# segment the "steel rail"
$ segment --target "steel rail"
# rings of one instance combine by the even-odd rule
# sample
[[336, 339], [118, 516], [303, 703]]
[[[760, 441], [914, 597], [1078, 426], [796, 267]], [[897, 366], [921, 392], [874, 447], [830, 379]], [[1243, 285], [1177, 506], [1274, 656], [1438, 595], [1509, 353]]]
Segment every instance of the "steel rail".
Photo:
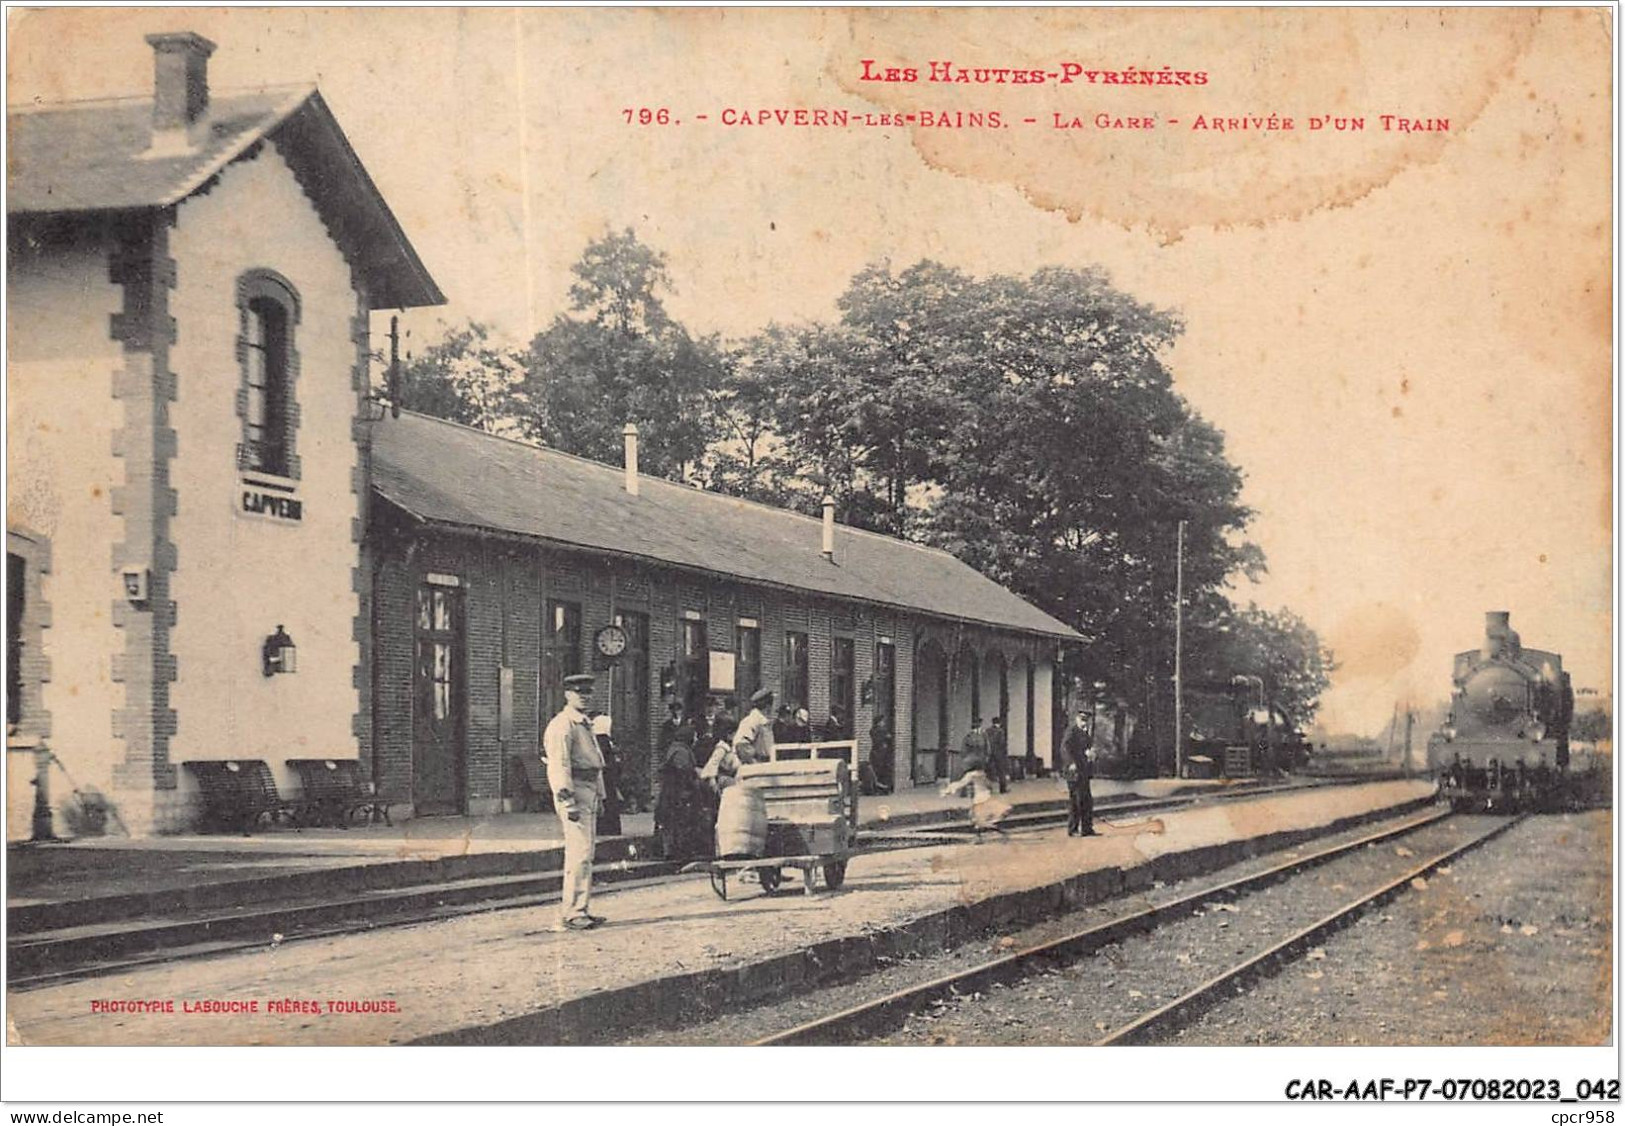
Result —
[[[305, 924], [284, 917], [323, 906], [302, 904], [272, 905], [257, 913], [266, 917], [265, 933], [280, 932], [284, 944], [442, 921], [474, 914], [550, 906], [559, 901], [560, 892], [548, 891], [397, 910], [379, 916]], [[20, 969], [8, 977], [8, 987], [17, 991], [29, 991], [161, 965], [221, 957], [266, 949], [265, 938], [228, 935], [169, 944], [160, 942], [120, 955], [93, 958], [44, 969]], [[1137, 799], [1097, 806], [1097, 816], [1104, 821], [1122, 815], [1185, 807], [1205, 801], [1226, 801], [1368, 781], [1353, 777], [1333, 781], [1317, 781], [1306, 786], [1265, 786], [1224, 792]], [[956, 846], [975, 842], [974, 827], [968, 822], [955, 822], [961, 831], [943, 831], [942, 825], [892, 831], [863, 830], [854, 857], [919, 848]], [[601, 895], [650, 887], [698, 877], [681, 873], [676, 861], [671, 872], [606, 883], [594, 889]], [[1038, 830], [1064, 822], [1069, 815], [1063, 810], [1052, 813], [1017, 814], [1003, 831], [1017, 832]], [[241, 924], [245, 916], [223, 911], [174, 922], [172, 926], [203, 928], [216, 917], [227, 924]], [[34, 942], [35, 933], [13, 936], [7, 950]], [[600, 873], [613, 870], [613, 862], [599, 866]]]
[[753, 1046], [820, 1045], [854, 1043], [901, 1023], [904, 1018], [936, 1000], [1026, 976], [1037, 964], [1069, 962], [1107, 945], [1152, 929], [1214, 898], [1251, 891], [1371, 845], [1424, 829], [1456, 815], [1447, 810], [1433, 812], [1279, 864], [1261, 872], [1245, 876], [1048, 941], [815, 1020], [756, 1041]]
[[1497, 837], [1525, 819], [1526, 815], [1510, 818], [1482, 834], [1427, 861], [1371, 893], [1349, 903], [1261, 953], [1212, 978], [1173, 1001], [1133, 1021], [1095, 1042], [1095, 1047], [1142, 1043], [1154, 1035], [1187, 1023], [1226, 998], [1220, 993], [1228, 987], [1271, 972], [1278, 965], [1306, 951], [1315, 943], [1353, 923], [1365, 911], [1400, 895], [1414, 880]]
[[[1306, 783], [1280, 783], [1223, 791], [1175, 794], [1159, 797], [1133, 797], [1117, 802], [1095, 802], [1094, 818], [1110, 823], [1127, 814], [1141, 814], [1188, 807], [1208, 802], [1221, 802], [1290, 794], [1332, 787], [1399, 780], [1404, 776], [1396, 772], [1378, 777], [1361, 775], [1318, 776]], [[925, 825], [888, 831], [881, 825], [859, 831], [860, 844], [865, 842], [882, 847], [893, 842], [915, 848], [921, 844], [949, 844], [974, 838], [978, 831], [971, 821], [955, 821], [949, 827]], [[999, 832], [1021, 832], [1047, 828], [1068, 821], [1069, 814], [1065, 807], [1051, 811], [1014, 812], [996, 823]], [[994, 831], [990, 827], [980, 831], [984, 833]]]

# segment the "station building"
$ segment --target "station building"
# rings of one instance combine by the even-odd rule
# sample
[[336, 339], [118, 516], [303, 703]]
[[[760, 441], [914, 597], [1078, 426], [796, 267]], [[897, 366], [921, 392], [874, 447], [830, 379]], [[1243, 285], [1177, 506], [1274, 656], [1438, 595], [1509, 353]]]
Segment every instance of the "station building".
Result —
[[634, 434], [623, 467], [608, 466], [407, 412], [372, 425], [375, 513], [368, 548], [376, 590], [375, 774], [386, 792], [411, 798], [415, 808], [478, 813], [499, 809], [505, 765], [514, 754], [533, 754], [540, 728], [562, 703], [561, 678], [595, 671], [622, 755], [653, 757], [665, 698], [682, 698], [693, 712], [709, 694], [744, 700], [759, 686], [773, 687], [780, 702], [808, 711], [816, 731], [838, 714], [868, 760], [877, 717], [894, 732], [891, 762], [875, 763], [878, 776], [904, 784], [942, 767], [935, 750], [956, 747], [974, 720], [1007, 715], [1011, 754], [1050, 762], [1056, 722], [1058, 646], [1077, 639], [1073, 631], [945, 552], [836, 524], [829, 505], [822, 520], [637, 474]]
[[490, 814], [506, 807], [514, 759], [532, 755], [566, 674], [597, 672], [623, 753], [651, 762], [665, 696], [737, 695], [765, 683], [824, 723], [835, 705], [868, 757], [875, 718], [889, 718], [896, 744], [885, 775], [905, 785], [980, 718], [1007, 715], [1012, 754], [1050, 761], [1057, 727], [1059, 647], [1080, 640], [1069, 628], [941, 551], [701, 491], [637, 474], [633, 442], [626, 467], [605, 466], [406, 412], [395, 417], [369, 397], [370, 312], [445, 300], [314, 87], [210, 96], [207, 40], [188, 34], [150, 36], [156, 75], [153, 96], [8, 110], [8, 837], [183, 831], [199, 812], [188, 760], [265, 759], [286, 795], [297, 791], [291, 758], [357, 758], [399, 814]]

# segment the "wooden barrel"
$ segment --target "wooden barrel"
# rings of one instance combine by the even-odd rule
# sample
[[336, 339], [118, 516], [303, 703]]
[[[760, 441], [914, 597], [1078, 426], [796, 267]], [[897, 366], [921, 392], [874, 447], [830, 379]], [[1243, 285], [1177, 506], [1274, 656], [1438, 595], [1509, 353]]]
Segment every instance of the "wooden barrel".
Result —
[[767, 818], [766, 805], [761, 793], [754, 788], [741, 785], [727, 787], [721, 795], [716, 827], [716, 855], [720, 858], [754, 858], [764, 855], [767, 833]]

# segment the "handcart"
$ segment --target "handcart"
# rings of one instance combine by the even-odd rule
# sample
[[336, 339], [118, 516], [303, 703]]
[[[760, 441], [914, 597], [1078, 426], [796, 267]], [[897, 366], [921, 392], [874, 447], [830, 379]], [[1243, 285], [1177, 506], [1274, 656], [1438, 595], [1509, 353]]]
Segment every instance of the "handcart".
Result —
[[858, 792], [846, 761], [831, 759], [779, 761], [741, 766], [736, 785], [751, 788], [760, 795], [767, 816], [761, 856], [732, 856], [686, 865], [684, 871], [707, 871], [714, 894], [727, 901], [729, 878], [755, 871], [764, 893], [773, 894], [782, 883], [784, 868], [800, 870], [805, 894], [812, 895], [821, 872], [825, 886], [832, 891], [842, 887], [856, 840]]

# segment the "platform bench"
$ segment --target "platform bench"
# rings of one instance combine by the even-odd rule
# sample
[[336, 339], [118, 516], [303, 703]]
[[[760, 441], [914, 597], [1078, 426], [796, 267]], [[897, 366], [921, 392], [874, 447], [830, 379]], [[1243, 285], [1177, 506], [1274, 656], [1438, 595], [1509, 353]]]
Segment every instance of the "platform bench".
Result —
[[389, 814], [390, 803], [376, 795], [372, 782], [362, 777], [359, 762], [353, 759], [292, 759], [287, 763], [299, 776], [303, 790], [298, 813], [304, 824], [323, 824], [347, 829], [357, 814], [366, 814], [368, 823], [380, 821], [392, 826]]
[[269, 766], [264, 760], [209, 760], [183, 762], [184, 766], [198, 782], [203, 802], [203, 822], [205, 827], [220, 830], [237, 829], [249, 836], [262, 818], [270, 822], [282, 819], [297, 821], [298, 804], [284, 800], [279, 793]]
[[553, 812], [554, 806], [545, 769], [539, 757], [533, 752], [527, 755], [512, 754], [508, 759], [508, 772], [504, 795], [517, 801], [520, 812]]

